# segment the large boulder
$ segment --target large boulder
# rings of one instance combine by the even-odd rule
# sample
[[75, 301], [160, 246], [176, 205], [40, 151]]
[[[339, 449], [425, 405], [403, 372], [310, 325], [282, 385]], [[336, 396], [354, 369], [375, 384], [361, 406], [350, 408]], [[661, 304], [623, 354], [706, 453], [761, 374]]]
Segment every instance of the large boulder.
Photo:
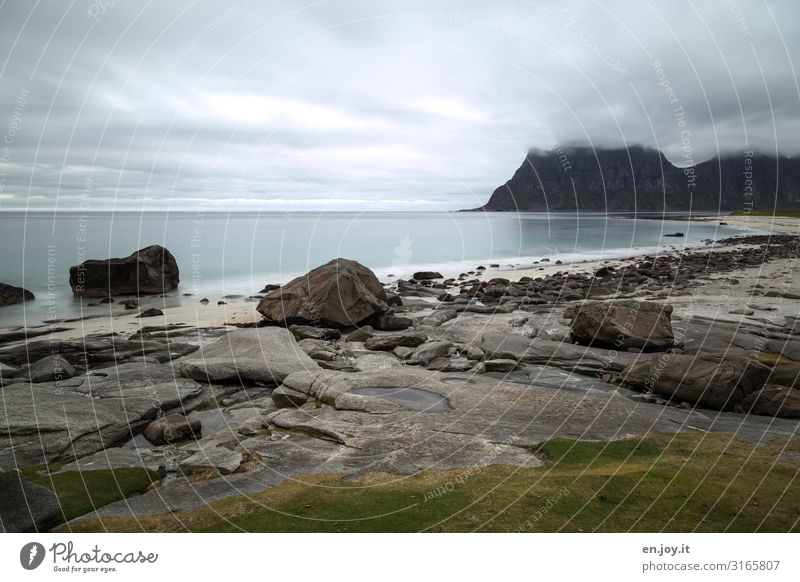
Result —
[[418, 281], [425, 280], [441, 279], [443, 277], [441, 273], [432, 271], [422, 271], [413, 273], [413, 279]]
[[316, 268], [304, 275], [296, 278], [280, 288], [271, 292], [260, 300], [257, 310], [268, 320], [282, 325], [301, 324], [330, 327], [339, 329], [354, 326], [376, 315], [382, 314], [388, 309], [386, 292], [373, 272], [356, 261], [338, 258]]
[[770, 373], [770, 369], [766, 366], [742, 356], [727, 356], [708, 354], [683, 355], [671, 354], [665, 354], [635, 363], [624, 370], [621, 374], [621, 378], [627, 385], [681, 401], [685, 401], [716, 410], [731, 411], [740, 408], [750, 395], [762, 388]]
[[158, 418], [147, 425], [143, 432], [144, 437], [151, 443], [155, 445], [162, 445], [171, 444], [194, 438], [200, 438], [202, 426], [200, 421], [195, 418], [189, 418], [179, 414], [172, 414]]
[[658, 303], [634, 300], [617, 300], [610, 302], [587, 302], [574, 309], [571, 324], [573, 338], [579, 343], [586, 345], [606, 346], [621, 350], [635, 348], [644, 351], [662, 351], [674, 346], [674, 336], [670, 319], [672, 311], [672, 306]]
[[75, 376], [76, 370], [68, 361], [58, 354], [46, 356], [30, 365], [28, 372], [28, 376], [31, 382], [36, 383], [65, 380]]
[[0, 283], [0, 307], [11, 305], [31, 300], [35, 298], [33, 293], [23, 288], [10, 285], [4, 283]]
[[79, 265], [70, 268], [70, 282], [74, 295], [90, 297], [106, 297], [112, 295], [139, 294], [161, 294], [176, 289], [179, 283], [179, 271], [177, 263], [170, 251], [160, 245], [152, 245], [135, 252], [124, 258], [113, 258], [104, 260], [94, 259], [85, 261]]
[[32, 341], [12, 345], [6, 348], [0, 348], [0, 360], [14, 366], [24, 366], [45, 358], [52, 358], [53, 354], [57, 354], [77, 368], [92, 367], [97, 364], [104, 365], [108, 362], [114, 362], [118, 364], [135, 357], [145, 356], [163, 362], [191, 353], [199, 349], [199, 345], [181, 342], [176, 339], [168, 338], [146, 339], [139, 334], [130, 338], [99, 333], [90, 335], [80, 339], [53, 339]]
[[750, 394], [737, 405], [737, 410], [741, 412], [787, 418], [800, 418], [800, 390], [793, 389], [788, 387], [770, 384]]

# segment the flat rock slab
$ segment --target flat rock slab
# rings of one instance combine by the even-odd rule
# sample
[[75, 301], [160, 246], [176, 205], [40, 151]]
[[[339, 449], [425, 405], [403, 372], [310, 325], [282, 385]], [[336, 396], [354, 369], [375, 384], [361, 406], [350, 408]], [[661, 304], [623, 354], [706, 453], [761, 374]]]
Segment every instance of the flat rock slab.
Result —
[[130, 439], [161, 411], [180, 409], [186, 410], [202, 393], [202, 386], [190, 380], [180, 379], [153, 384], [121, 384], [102, 378], [88, 378], [77, 388], [61, 389], [45, 384], [19, 383], [3, 387], [3, 397], [0, 401], [0, 469], [62, 461], [70, 461], [99, 451]]
[[24, 366], [57, 354], [77, 368], [105, 366], [109, 363], [121, 363], [132, 358], [145, 356], [162, 363], [173, 360], [197, 350], [197, 345], [172, 340], [168, 338], [155, 340], [143, 339], [129, 340], [119, 336], [89, 336], [76, 340], [37, 340], [0, 349], [0, 360], [15, 366]]
[[[323, 370], [295, 373], [286, 378], [283, 386], [309, 399], [302, 407], [281, 409], [262, 417], [269, 430], [254, 436], [241, 436], [236, 450], [246, 450], [261, 459], [260, 468], [247, 473], [237, 473], [201, 482], [173, 479], [156, 490], [110, 505], [82, 518], [125, 517], [161, 514], [173, 511], [198, 509], [222, 498], [255, 493], [287, 480], [317, 473], [341, 473], [355, 477], [375, 470], [408, 475], [427, 468], [440, 469], [506, 464], [535, 467], [541, 463], [531, 447], [554, 436], [608, 441], [653, 432], [708, 431], [729, 432], [756, 444], [777, 435], [795, 434], [797, 421], [667, 407], [630, 400], [614, 387], [548, 368], [528, 365], [514, 374], [527, 373], [527, 383], [510, 382], [470, 373], [448, 374], [410, 368], [348, 373]], [[437, 394], [446, 399], [450, 410], [433, 412], [411, 410], [385, 398], [352, 394], [353, 390], [389, 387], [416, 389]]]
[[55, 354], [41, 359], [33, 363], [28, 370], [28, 376], [31, 382], [46, 382], [72, 378], [75, 374], [75, 369], [71, 364], [58, 354]]
[[65, 464], [58, 472], [101, 470], [124, 468], [144, 468], [157, 472], [161, 469], [168, 470], [174, 470], [180, 460], [188, 457], [193, 453], [174, 447], [143, 448], [129, 447], [113, 447]]
[[369, 371], [379, 369], [402, 368], [405, 366], [403, 362], [390, 352], [368, 352], [356, 357], [354, 363], [354, 367], [359, 371]]
[[240, 465], [243, 460], [243, 456], [240, 452], [219, 446], [210, 446], [202, 448], [192, 455], [180, 462], [180, 469], [186, 473], [190, 473], [194, 470], [201, 469], [213, 469], [224, 475], [234, 472]]
[[[582, 394], [535, 385], [521, 385], [478, 376], [443, 374], [410, 368], [409, 369], [346, 374], [327, 371], [295, 374], [285, 380], [286, 385], [327, 405], [316, 409], [286, 410], [273, 414], [272, 421], [289, 428], [294, 420], [307, 428], [339, 435], [345, 444], [368, 450], [391, 435], [391, 441], [398, 445], [398, 439], [411, 443], [418, 443], [434, 433], [455, 431], [466, 437], [510, 444], [563, 436], [579, 438], [615, 438], [657, 430], [672, 432], [676, 429], [673, 420], [686, 418], [684, 412], [634, 402], [613, 392], [590, 391]], [[388, 400], [351, 394], [356, 389], [389, 387], [419, 389], [439, 394], [448, 400], [451, 408], [448, 412], [427, 413], [408, 410]], [[454, 378], [468, 379], [459, 383], [448, 382]], [[520, 455], [527, 455], [528, 451], [520, 449]]]
[[489, 332], [481, 335], [479, 347], [486, 353], [486, 359], [509, 359], [532, 364], [552, 366], [572, 372], [595, 374], [608, 371], [622, 371], [625, 367], [640, 361], [649, 361], [653, 354], [639, 354], [577, 345], [569, 343], [546, 340], [536, 338], [532, 339], [520, 335], [494, 332]]
[[181, 375], [203, 382], [233, 382], [250, 381], [268, 385], [278, 385], [288, 375], [293, 372], [319, 369], [318, 364], [302, 350], [289, 330], [277, 327], [264, 327], [236, 331], [232, 332], [204, 347], [190, 358], [182, 360], [180, 366]]

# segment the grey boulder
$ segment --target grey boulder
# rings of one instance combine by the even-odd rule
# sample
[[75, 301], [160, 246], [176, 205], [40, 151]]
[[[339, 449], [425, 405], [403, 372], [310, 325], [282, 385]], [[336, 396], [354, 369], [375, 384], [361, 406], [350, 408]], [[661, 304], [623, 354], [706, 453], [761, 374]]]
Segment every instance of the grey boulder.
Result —
[[451, 342], [443, 341], [436, 341], [432, 342], [427, 342], [419, 346], [412, 355], [408, 359], [409, 363], [415, 364], [419, 364], [426, 366], [436, 359], [448, 355], [454, 347]]
[[664, 354], [634, 364], [625, 369], [621, 374], [621, 379], [627, 384], [641, 390], [650, 391], [671, 398], [692, 403], [715, 410], [732, 411], [745, 402], [748, 396], [762, 388], [771, 370], [766, 366], [742, 356], [725, 356], [709, 354], [682, 355], [674, 354]]
[[412, 278], [415, 280], [426, 280], [439, 279], [443, 278], [442, 274], [438, 272], [430, 271], [421, 271], [414, 273]]
[[571, 323], [571, 328], [574, 339], [581, 344], [607, 346], [622, 350], [629, 348], [635, 348], [645, 351], [662, 351], [674, 346], [674, 336], [671, 324], [672, 306], [658, 303], [634, 300], [616, 300], [609, 302], [587, 302], [575, 308]]
[[75, 369], [68, 361], [58, 354], [47, 356], [38, 360], [31, 365], [28, 371], [28, 376], [31, 382], [37, 383], [64, 380], [71, 378], [75, 375]]
[[160, 245], [152, 245], [134, 252], [127, 257], [85, 261], [79, 265], [71, 267], [69, 271], [69, 282], [75, 296], [98, 297], [132, 294], [162, 294], [175, 289], [179, 283], [179, 271], [177, 263], [170, 251]]
[[144, 437], [151, 443], [155, 445], [160, 445], [171, 444], [194, 438], [199, 438], [201, 435], [201, 430], [202, 426], [200, 421], [194, 418], [189, 418], [179, 414], [174, 414], [161, 417], [149, 423], [145, 428], [143, 432]]
[[422, 332], [398, 332], [384, 335], [377, 335], [365, 341], [364, 345], [366, 349], [380, 351], [390, 351], [400, 346], [414, 348], [424, 343], [428, 339], [426, 334]]
[[774, 385], [765, 385], [762, 389], [752, 392], [737, 405], [737, 411], [755, 414], [787, 418], [800, 418], [800, 390]]
[[10, 285], [4, 283], [0, 283], [0, 307], [16, 304], [32, 300], [35, 298], [33, 293], [26, 289]]
[[388, 309], [386, 292], [374, 273], [366, 267], [355, 261], [339, 258], [331, 261], [271, 292], [260, 300], [257, 309], [267, 320], [284, 325], [295, 323], [299, 324], [320, 325], [340, 329], [354, 326], [376, 315], [382, 314]]

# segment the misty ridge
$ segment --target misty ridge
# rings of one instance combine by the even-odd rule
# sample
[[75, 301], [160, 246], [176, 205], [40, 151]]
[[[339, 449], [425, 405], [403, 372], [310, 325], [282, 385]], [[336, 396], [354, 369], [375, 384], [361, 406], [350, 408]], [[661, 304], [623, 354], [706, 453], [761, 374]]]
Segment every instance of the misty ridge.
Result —
[[597, 149], [586, 145], [548, 150], [532, 149], [510, 180], [495, 190], [485, 205], [474, 210], [501, 211], [696, 211], [738, 210], [800, 207], [800, 159], [764, 154], [752, 149], [737, 154], [729, 153], [686, 167], [677, 167], [660, 151], [642, 146], [614, 149]]

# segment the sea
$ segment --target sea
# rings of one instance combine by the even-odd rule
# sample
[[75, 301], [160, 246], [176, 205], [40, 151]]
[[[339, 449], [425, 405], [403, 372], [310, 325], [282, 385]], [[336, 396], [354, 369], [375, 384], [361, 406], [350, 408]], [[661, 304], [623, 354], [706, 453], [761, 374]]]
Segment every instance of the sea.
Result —
[[[226, 295], [253, 295], [267, 284], [282, 284], [336, 257], [354, 259], [374, 270], [382, 282], [408, 277], [418, 270], [434, 270], [451, 277], [481, 266], [499, 265], [499, 269], [532, 267], [535, 261], [572, 263], [659, 253], [706, 245], [707, 241], [743, 234], [741, 228], [710, 222], [680, 220], [678, 216], [659, 220], [590, 213], [384, 212], [76, 212], [0, 212], [0, 240], [2, 247], [0, 282], [29, 288], [36, 296], [36, 301], [0, 308], [0, 326], [29, 325], [58, 318], [77, 317], [91, 299], [74, 299], [68, 281], [69, 268], [85, 260], [125, 256], [153, 243], [170, 249], [179, 264], [181, 284], [172, 294], [179, 301], [196, 303], [202, 295], [213, 302]], [[663, 236], [675, 232], [685, 233], [682, 238]]]

